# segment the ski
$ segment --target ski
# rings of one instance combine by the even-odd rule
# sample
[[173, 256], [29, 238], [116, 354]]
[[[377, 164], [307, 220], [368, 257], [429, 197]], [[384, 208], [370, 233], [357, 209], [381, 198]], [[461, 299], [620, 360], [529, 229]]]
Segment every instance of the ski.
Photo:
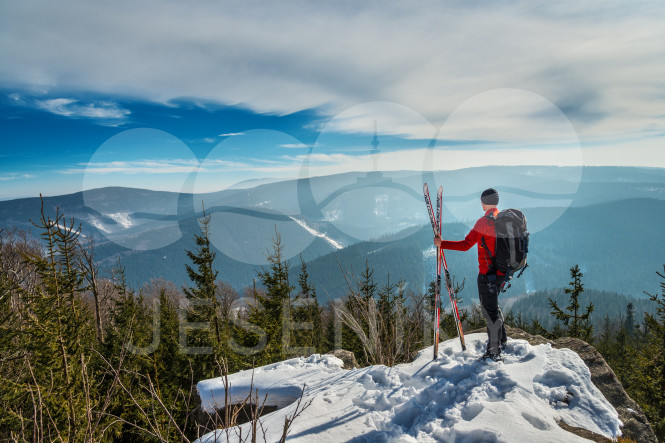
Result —
[[[456, 327], [460, 340], [462, 351], [466, 350], [465, 342], [462, 325], [459, 314], [455, 295], [444, 252], [440, 247], [439, 252], [441, 257], [439, 261], [443, 266], [445, 281], [450, 301], [454, 320], [455, 318]], [[442, 231], [441, 212], [439, 212], [439, 235], [442, 236]], [[440, 185], [438, 192], [438, 197], [442, 204], [442, 197], [443, 189]], [[441, 274], [439, 269], [439, 279]]]
[[[440, 254], [437, 250], [437, 271], [435, 283], [435, 295], [434, 318], [434, 336], [433, 359], [435, 361], [438, 357], [439, 332], [440, 314], [440, 285], [441, 277], [440, 273], [441, 267], [440, 258]], [[439, 232], [439, 228], [440, 216], [438, 219], [434, 212], [427, 183], [424, 183], [423, 188], [424, 196], [434, 234], [437, 235]], [[440, 212], [441, 203], [441, 199], [437, 198], [437, 213]]]
[[[435, 291], [434, 335], [434, 346], [433, 359], [436, 360], [438, 356], [440, 313], [441, 308], [440, 303], [442, 266], [444, 273], [446, 286], [449, 296], [458, 334], [461, 343], [462, 351], [466, 350], [465, 342], [461, 323], [451, 280], [443, 250], [441, 248], [436, 252], [437, 256], [437, 261]], [[423, 187], [424, 195], [433, 231], [435, 235], [441, 236], [442, 220], [442, 210], [443, 188], [440, 186], [437, 193], [437, 201], [436, 214], [434, 213], [429, 192], [428, 185], [425, 183]]]
[[423, 186], [423, 189], [425, 200], [427, 207], [429, 215], [432, 228], [435, 233], [437, 232], [437, 222], [434, 213], [431, 201], [428, 186], [426, 182]]
[[456, 300], [453, 288], [444, 253], [443, 254], [443, 249], [440, 249], [441, 260], [440, 260], [443, 264], [446, 286], [448, 291], [451, 304], [451, 307], [455, 321], [457, 330], [463, 352], [466, 350], [464, 335], [462, 325], [459, 314]]

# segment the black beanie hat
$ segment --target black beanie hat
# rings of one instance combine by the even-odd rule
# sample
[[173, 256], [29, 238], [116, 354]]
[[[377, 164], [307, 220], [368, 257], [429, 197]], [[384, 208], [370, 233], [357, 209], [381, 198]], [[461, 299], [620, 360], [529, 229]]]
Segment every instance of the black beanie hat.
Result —
[[484, 190], [481, 196], [481, 202], [487, 205], [497, 205], [499, 201], [499, 196], [498, 192], [494, 189], [492, 188], [491, 188]]

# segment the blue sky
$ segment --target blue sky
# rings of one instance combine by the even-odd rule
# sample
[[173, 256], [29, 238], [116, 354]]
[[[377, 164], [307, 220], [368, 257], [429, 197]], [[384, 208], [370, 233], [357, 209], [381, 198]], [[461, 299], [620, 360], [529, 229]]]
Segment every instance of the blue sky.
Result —
[[[210, 103], [205, 105], [182, 100], [172, 102], [168, 105], [88, 93], [82, 94], [73, 91], [38, 94], [5, 90], [0, 92], [0, 135], [3, 147], [0, 166], [0, 198], [34, 196], [41, 192], [50, 195], [80, 191], [84, 185], [86, 170], [93, 176], [95, 170], [100, 170], [99, 163], [124, 162], [128, 173], [136, 162], [151, 160], [189, 160], [202, 163], [219, 143], [231, 137], [242, 137], [245, 131], [258, 128], [264, 128], [291, 134], [306, 143], [313, 143], [316, 132], [305, 128], [318, 118], [315, 111], [304, 111], [282, 116], [256, 113], [244, 108]], [[140, 177], [150, 175], [144, 188], [178, 190], [167, 173], [162, 173], [153, 178], [151, 174], [132, 173], [128, 175], [108, 173], [99, 174], [100, 185], [138, 184]], [[169, 150], [168, 144], [159, 145], [170, 138], [179, 142]]]
[[[313, 3], [302, 1], [267, 2], [150, 0], [103, 3], [75, 0], [64, 2], [0, 0], [0, 199], [76, 192], [86, 187], [122, 185], [181, 191], [188, 175], [196, 173], [196, 190], [212, 191], [243, 180], [266, 177], [295, 178], [307, 158], [313, 175], [374, 168], [369, 145], [376, 120], [382, 146], [380, 169], [452, 169], [489, 164], [604, 165], [665, 166], [665, 29], [665, 5], [656, 1], [618, 2], [418, 2], [353, 2]], [[437, 139], [437, 154], [429, 165], [424, 152], [431, 139]]]

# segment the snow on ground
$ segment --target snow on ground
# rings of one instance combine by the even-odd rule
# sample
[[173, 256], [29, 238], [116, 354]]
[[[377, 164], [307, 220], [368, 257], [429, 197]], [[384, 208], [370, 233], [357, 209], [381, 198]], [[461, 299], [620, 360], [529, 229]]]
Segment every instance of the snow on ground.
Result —
[[309, 225], [304, 221], [300, 219], [293, 216], [288, 217], [302, 227], [312, 235], [318, 237], [322, 238], [330, 244], [335, 248], [339, 250], [344, 248], [344, 246], [330, 237], [326, 234], [318, 231]]
[[90, 224], [92, 225], [99, 230], [105, 233], [111, 233], [111, 232], [101, 221], [94, 217], [90, 217], [89, 220]]
[[[556, 420], [612, 438], [619, 436], [621, 423], [615, 410], [592, 383], [589, 370], [577, 354], [570, 350], [552, 348], [549, 344], [532, 346], [523, 340], [509, 340], [503, 362], [477, 361], [485, 350], [486, 334], [473, 334], [466, 337], [468, 351], [462, 352], [457, 338], [440, 344], [438, 360], [431, 362], [432, 348], [423, 349], [414, 362], [393, 367], [375, 366], [343, 371], [341, 360], [329, 355], [293, 359], [259, 368], [254, 371], [254, 387], [259, 389], [259, 399], [268, 394], [266, 405], [276, 405], [282, 408], [261, 418], [269, 441], [279, 441], [285, 416], [293, 414], [297, 400], [306, 384], [304, 401], [314, 401], [293, 423], [288, 440], [293, 442], [342, 441], [431, 442], [435, 441], [532, 442], [540, 441], [561, 442], [587, 441], [560, 428]], [[211, 379], [197, 383], [202, 405], [210, 411], [216, 400], [223, 405], [224, 389], [221, 379]], [[244, 371], [229, 376], [231, 395], [240, 401], [247, 396], [253, 371]], [[226, 432], [219, 431], [201, 437], [200, 442], [226, 441]], [[242, 436], [248, 435], [246, 424]]]
[[131, 218], [130, 217], [129, 213], [125, 213], [117, 212], [119, 213], [107, 214], [107, 216], [112, 219], [117, 223], [119, 224], [124, 228], [129, 228], [133, 226], [133, 222]]
[[[72, 228], [72, 226], [67, 226], [59, 224], [56, 223], [57, 228], [58, 228], [62, 231], [68, 232], [67, 231]], [[84, 238], [88, 237], [84, 234], [80, 232], [79, 231], [79, 236], [83, 238]], [[76, 229], [75, 227], [74, 229]]]

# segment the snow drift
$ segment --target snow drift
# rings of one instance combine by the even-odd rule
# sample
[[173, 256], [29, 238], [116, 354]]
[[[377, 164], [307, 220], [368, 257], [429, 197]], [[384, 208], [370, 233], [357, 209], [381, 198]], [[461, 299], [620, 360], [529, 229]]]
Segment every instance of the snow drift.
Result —
[[[457, 338], [440, 344], [439, 359], [431, 361], [432, 347], [422, 350], [414, 362], [393, 367], [375, 366], [351, 370], [341, 369], [342, 361], [331, 355], [292, 359], [255, 369], [253, 376], [254, 388], [258, 388], [260, 398], [267, 394], [267, 405], [280, 406], [278, 410], [261, 418], [269, 441], [279, 441], [285, 416], [294, 413], [295, 404], [305, 384], [304, 400], [313, 402], [293, 423], [288, 441], [382, 441], [405, 442], [452, 441], [519, 442], [532, 441], [587, 441], [562, 429], [557, 420], [611, 438], [619, 437], [621, 423], [615, 410], [592, 383], [589, 370], [577, 354], [569, 349], [553, 349], [550, 344], [533, 346], [523, 340], [509, 340], [502, 362], [479, 361], [486, 344], [486, 334], [472, 334], [467, 337], [467, 351], [462, 353]], [[200, 381], [197, 386], [203, 407], [210, 412], [224, 404], [224, 386], [220, 378]], [[244, 371], [229, 376], [231, 396], [239, 402], [248, 395], [253, 371]], [[200, 442], [226, 441], [226, 432], [219, 431], [204, 435]], [[242, 435], [248, 435], [248, 429], [243, 429]]]

